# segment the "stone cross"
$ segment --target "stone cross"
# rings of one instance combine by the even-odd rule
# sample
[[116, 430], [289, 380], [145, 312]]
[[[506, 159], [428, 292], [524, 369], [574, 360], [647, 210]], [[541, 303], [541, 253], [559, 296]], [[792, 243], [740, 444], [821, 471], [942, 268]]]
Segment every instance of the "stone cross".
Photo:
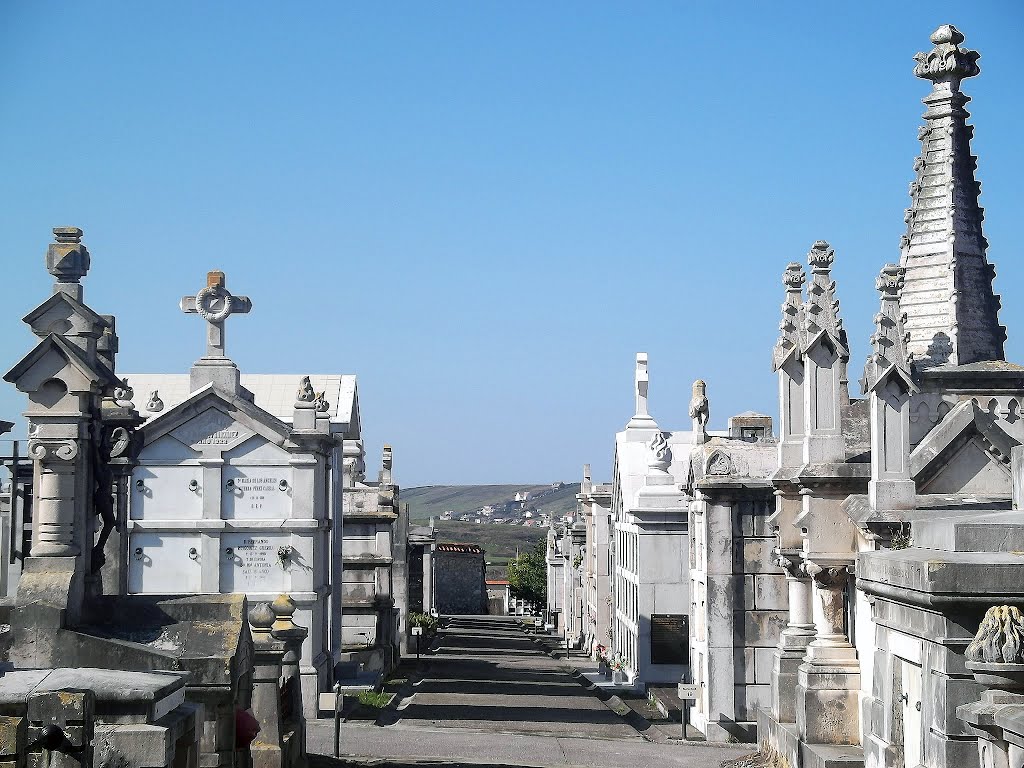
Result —
[[224, 321], [231, 315], [236, 313], [243, 314], [250, 312], [252, 304], [249, 298], [244, 296], [234, 296], [225, 288], [225, 273], [221, 271], [210, 271], [207, 276], [207, 285], [194, 296], [186, 296], [182, 298], [179, 305], [182, 311], [189, 314], [198, 314], [208, 323], [206, 357], [225, 357]]

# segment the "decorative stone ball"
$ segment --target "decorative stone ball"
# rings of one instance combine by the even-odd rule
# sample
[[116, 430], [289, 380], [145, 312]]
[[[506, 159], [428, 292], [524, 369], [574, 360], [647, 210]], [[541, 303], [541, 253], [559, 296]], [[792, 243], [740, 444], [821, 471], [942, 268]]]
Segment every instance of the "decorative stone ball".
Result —
[[254, 627], [268, 632], [275, 620], [275, 613], [269, 602], [258, 602], [250, 610], [248, 614], [249, 623]]
[[271, 607], [278, 618], [289, 618], [295, 613], [296, 607], [295, 602], [286, 594], [281, 594], [272, 602]]

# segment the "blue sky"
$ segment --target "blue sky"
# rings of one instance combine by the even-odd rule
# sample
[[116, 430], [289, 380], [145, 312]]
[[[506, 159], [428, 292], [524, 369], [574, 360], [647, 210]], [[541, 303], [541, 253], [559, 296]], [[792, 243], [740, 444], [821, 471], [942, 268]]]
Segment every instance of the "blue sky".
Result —
[[[1024, 10], [1019, 2], [842, 3], [126, 3], [0, 3], [0, 194], [1, 362], [5, 370], [32, 346], [21, 317], [50, 292], [43, 257], [53, 225], [80, 225], [93, 257], [85, 298], [97, 311], [117, 314], [121, 370], [180, 372], [204, 351], [204, 329], [177, 310], [178, 299], [201, 286], [208, 269], [225, 269], [230, 289], [253, 298], [253, 313], [229, 322], [228, 352], [245, 372], [357, 374], [371, 468], [384, 441], [394, 444], [396, 478], [403, 484], [576, 481], [585, 461], [607, 480], [615, 433], [631, 416], [634, 354], [646, 350], [651, 358], [651, 411], [664, 429], [686, 428], [691, 381], [706, 378], [714, 429], [745, 408], [775, 414], [775, 380], [770, 368], [785, 266], [821, 237], [837, 248], [835, 278], [858, 372], [877, 305], [873, 279], [884, 262], [896, 261], [926, 83], [912, 76], [912, 58], [940, 23], [955, 23], [981, 55], [982, 76], [968, 81], [990, 250], [1009, 334], [1008, 358], [1024, 362], [1024, 268], [1011, 222], [1020, 217], [1024, 142], [1020, 141], [1019, 42]], [[2, 385], [0, 417], [11, 419], [25, 408], [20, 394]]]

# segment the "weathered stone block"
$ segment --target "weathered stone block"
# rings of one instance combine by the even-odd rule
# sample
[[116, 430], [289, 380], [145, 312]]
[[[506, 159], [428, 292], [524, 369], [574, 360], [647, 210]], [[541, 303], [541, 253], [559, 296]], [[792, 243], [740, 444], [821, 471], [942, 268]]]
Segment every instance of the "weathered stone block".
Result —
[[1, 716], [0, 721], [0, 768], [20, 768], [26, 749], [26, 743], [27, 723], [26, 718], [14, 716]]

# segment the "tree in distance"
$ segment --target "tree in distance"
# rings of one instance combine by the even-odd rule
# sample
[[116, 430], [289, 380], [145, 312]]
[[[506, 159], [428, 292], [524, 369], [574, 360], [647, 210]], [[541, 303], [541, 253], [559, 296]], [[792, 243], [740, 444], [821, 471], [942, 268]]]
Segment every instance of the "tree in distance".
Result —
[[544, 606], [546, 602], [547, 575], [546, 570], [546, 550], [547, 542], [546, 539], [537, 542], [532, 549], [522, 553], [507, 563], [508, 579], [512, 595], [532, 603], [536, 606]]

